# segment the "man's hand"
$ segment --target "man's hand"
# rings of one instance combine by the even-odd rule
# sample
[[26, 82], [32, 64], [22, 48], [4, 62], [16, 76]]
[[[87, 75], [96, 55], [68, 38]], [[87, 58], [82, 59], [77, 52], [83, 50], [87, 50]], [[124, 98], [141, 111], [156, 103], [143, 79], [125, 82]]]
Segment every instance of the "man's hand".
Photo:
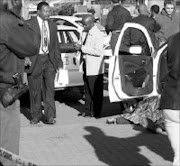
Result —
[[25, 57], [25, 61], [24, 62], [25, 66], [31, 66], [32, 63], [29, 57]]
[[82, 45], [78, 43], [74, 43], [73, 45], [75, 49], [79, 51], [80, 50], [81, 50]]

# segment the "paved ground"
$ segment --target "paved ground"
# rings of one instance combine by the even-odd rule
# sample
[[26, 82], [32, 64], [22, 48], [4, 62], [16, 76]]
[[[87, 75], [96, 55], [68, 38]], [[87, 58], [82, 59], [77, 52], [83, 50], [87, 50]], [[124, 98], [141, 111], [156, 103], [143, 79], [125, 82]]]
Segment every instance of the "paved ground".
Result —
[[[51, 166], [55, 165], [59, 166], [70, 165], [68, 166], [75, 165], [79, 166], [94, 165], [99, 166], [108, 165], [112, 166], [116, 165], [121, 166], [133, 166], [137, 165], [150, 166], [150, 165], [157, 166], [164, 166], [171, 165], [172, 157], [173, 157], [171, 148], [167, 136], [163, 135], [154, 134], [137, 125], [109, 125], [105, 123], [107, 118], [111, 117], [116, 117], [120, 109], [120, 105], [117, 103], [110, 104], [106, 96], [104, 100], [103, 113], [104, 117], [100, 119], [77, 117], [78, 113], [82, 111], [84, 102], [74, 97], [71, 92], [68, 96], [64, 97], [64, 94], [58, 93], [56, 97], [57, 119], [57, 124], [52, 126], [41, 123], [34, 126], [30, 125], [28, 120], [29, 114], [27, 108], [23, 108], [21, 116], [21, 122], [20, 155], [33, 162], [40, 165], [47, 165]], [[60, 99], [63, 95], [64, 99]]]

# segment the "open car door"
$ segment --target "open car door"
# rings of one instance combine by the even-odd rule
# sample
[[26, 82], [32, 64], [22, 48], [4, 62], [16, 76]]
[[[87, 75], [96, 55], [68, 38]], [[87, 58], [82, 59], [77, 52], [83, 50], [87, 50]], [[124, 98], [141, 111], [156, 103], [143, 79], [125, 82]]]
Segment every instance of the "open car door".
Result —
[[[158, 81], [159, 61], [163, 51], [166, 47], [166, 45], [158, 51], [155, 51], [150, 37], [145, 27], [141, 26], [140, 24], [134, 23], [126, 23], [122, 29], [117, 42], [115, 49], [114, 54], [109, 60], [109, 84], [108, 86], [110, 101], [113, 102], [121, 101], [133, 98], [146, 97], [154, 96], [159, 95], [158, 86]], [[124, 39], [126, 39], [127, 33], [131, 28], [136, 29], [136, 31], [142, 35], [146, 41], [146, 47], [149, 51], [147, 55], [143, 50], [143, 47], [140, 45], [131, 45], [127, 48], [126, 46], [126, 51], [120, 49], [125, 47], [123, 46], [124, 42]]]

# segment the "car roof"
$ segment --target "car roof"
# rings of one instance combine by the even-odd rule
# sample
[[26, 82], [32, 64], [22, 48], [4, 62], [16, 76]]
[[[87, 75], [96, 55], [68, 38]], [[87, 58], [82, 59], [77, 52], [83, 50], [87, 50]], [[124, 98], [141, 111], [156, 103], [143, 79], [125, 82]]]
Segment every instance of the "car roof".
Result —
[[50, 16], [50, 18], [58, 18], [72, 21], [80, 21], [83, 19], [78, 17], [73, 16], [69, 16], [59, 15], [53, 15], [55, 16]]
[[61, 25], [57, 25], [57, 29], [60, 30], [76, 30], [78, 32], [77, 28], [73, 27], [74, 26]]

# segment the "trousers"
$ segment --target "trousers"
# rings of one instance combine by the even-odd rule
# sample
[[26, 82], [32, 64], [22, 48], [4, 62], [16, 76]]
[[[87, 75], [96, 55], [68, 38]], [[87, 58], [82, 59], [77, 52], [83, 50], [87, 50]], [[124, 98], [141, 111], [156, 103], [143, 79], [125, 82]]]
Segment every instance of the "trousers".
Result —
[[180, 110], [174, 110], [168, 109], [164, 109], [163, 111], [163, 115], [165, 119], [165, 125], [169, 140], [172, 148], [174, 152], [173, 166], [180, 166]]
[[[19, 148], [20, 130], [20, 104], [19, 100], [16, 100], [14, 103], [6, 108], [5, 109], [1, 103], [0, 104], [0, 147], [1, 147], [13, 153], [18, 155], [19, 153]], [[5, 166], [13, 166], [16, 165], [12, 162], [4, 158], [0, 157], [0, 165], [1, 163]]]

